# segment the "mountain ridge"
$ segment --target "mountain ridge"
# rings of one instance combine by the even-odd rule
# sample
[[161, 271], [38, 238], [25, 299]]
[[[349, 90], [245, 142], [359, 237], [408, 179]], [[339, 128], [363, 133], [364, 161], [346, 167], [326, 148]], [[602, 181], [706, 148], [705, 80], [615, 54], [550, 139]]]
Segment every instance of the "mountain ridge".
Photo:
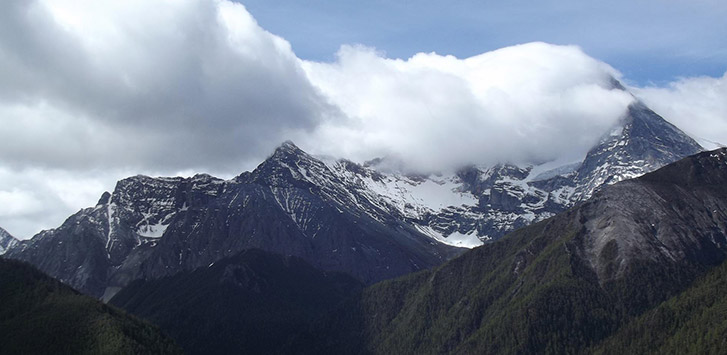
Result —
[[[498, 241], [474, 249], [436, 268], [379, 283], [366, 289], [360, 297], [326, 319], [294, 345], [324, 352], [379, 353], [520, 353], [525, 352], [580, 353], [606, 339], [628, 321], [687, 289], [696, 278], [723, 262], [727, 256], [727, 160], [727, 148], [692, 156], [642, 177], [605, 187], [588, 200], [557, 216], [518, 230]], [[317, 334], [325, 334], [328, 340], [318, 338]]]
[[114, 191], [102, 195], [97, 205], [77, 212], [56, 229], [43, 232], [9, 249], [8, 257], [29, 261], [44, 271], [89, 294], [106, 299], [133, 280], [162, 277], [204, 266], [248, 248], [258, 248], [286, 255], [298, 255], [322, 270], [346, 271], [368, 284], [438, 265], [468, 248], [498, 239], [507, 232], [553, 216], [589, 196], [600, 187], [653, 170], [677, 158], [700, 150], [699, 145], [645, 106], [634, 103], [622, 121], [595, 146], [577, 168], [564, 169], [543, 180], [540, 167], [501, 164], [490, 167], [466, 167], [450, 175], [415, 176], [375, 170], [375, 164], [361, 165], [344, 159], [338, 160], [314, 157], [287, 140], [255, 169], [225, 181], [202, 173], [189, 178], [153, 178], [140, 175], [120, 180]]
[[85, 209], [72, 216], [58, 229], [43, 232], [13, 248], [7, 256], [29, 261], [65, 282], [89, 294], [108, 299], [119, 289], [135, 279], [160, 277], [206, 265], [245, 249], [259, 248], [287, 255], [298, 255], [324, 270], [347, 271], [365, 282], [370, 283], [435, 265], [460, 252], [457, 248], [438, 243], [390, 215], [378, 205], [372, 204], [370, 195], [361, 195], [357, 187], [341, 184], [336, 174], [331, 174], [328, 166], [288, 143], [283, 145], [254, 171], [242, 174], [230, 180], [222, 180], [206, 175], [196, 175], [190, 178], [152, 178], [140, 175], [120, 180], [112, 193], [102, 195], [97, 206]]

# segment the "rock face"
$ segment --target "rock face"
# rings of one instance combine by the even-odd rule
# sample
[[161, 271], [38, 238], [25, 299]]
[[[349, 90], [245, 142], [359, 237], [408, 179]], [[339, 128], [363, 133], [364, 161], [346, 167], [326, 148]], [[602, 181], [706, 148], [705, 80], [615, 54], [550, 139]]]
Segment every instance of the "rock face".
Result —
[[18, 242], [18, 240], [8, 233], [5, 229], [1, 228], [0, 229], [0, 255], [7, 253], [5, 252], [15, 246]]
[[[698, 278], [724, 262], [727, 256], [727, 148], [692, 156], [641, 177], [608, 186], [594, 193], [592, 198], [554, 217], [518, 230], [500, 240], [469, 251], [437, 268], [368, 287], [360, 297], [323, 321], [299, 342], [319, 353], [545, 353], [592, 353], [589, 349], [616, 333], [625, 322], [646, 312], [687, 289]], [[725, 334], [711, 332], [704, 343], [723, 344]], [[687, 315], [694, 307], [693, 303], [683, 310]], [[714, 317], [723, 325], [724, 318]]]
[[695, 154], [703, 149], [695, 141], [652, 111], [642, 103], [638, 102], [629, 106], [628, 113], [614, 129], [611, 133], [605, 136], [597, 146], [588, 153], [584, 161], [576, 171], [569, 177], [571, 181], [566, 185], [575, 188], [571, 200], [584, 200], [588, 198], [601, 186], [636, 177], [676, 161], [687, 156]]
[[646, 261], [664, 264], [679, 263], [702, 265], [717, 265], [724, 260], [727, 247], [727, 149], [710, 151], [685, 159], [637, 179], [622, 182], [606, 189], [579, 207], [578, 212], [588, 237], [581, 246], [580, 255], [595, 271], [602, 283], [621, 277], [631, 269], [635, 261]]

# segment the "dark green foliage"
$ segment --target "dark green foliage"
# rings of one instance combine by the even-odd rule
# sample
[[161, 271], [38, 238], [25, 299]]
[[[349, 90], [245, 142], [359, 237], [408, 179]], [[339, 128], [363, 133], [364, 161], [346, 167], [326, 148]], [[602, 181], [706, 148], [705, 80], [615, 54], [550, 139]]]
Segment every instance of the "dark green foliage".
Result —
[[723, 263], [698, 281], [691, 287], [679, 295], [670, 299], [654, 309], [643, 314], [620, 329], [617, 333], [595, 348], [594, 352], [604, 354], [624, 354], [628, 353], [651, 354], [723, 354], [727, 348], [727, 287], [727, 263]]
[[25, 263], [0, 258], [0, 353], [10, 354], [172, 354], [181, 352], [174, 342], [162, 334], [158, 328], [90, 297], [83, 295], [51, 278]]
[[[422, 284], [406, 288], [416, 290], [399, 305], [391, 305], [384, 296], [398, 281], [379, 284], [365, 291], [363, 302], [368, 308], [366, 314], [377, 314], [377, 324], [368, 324], [368, 333], [374, 337], [369, 349], [376, 353], [540, 353], [569, 353], [605, 337], [617, 326], [617, 319], [614, 315], [613, 306], [592, 275], [582, 273], [585, 269], [572, 254], [575, 249], [574, 239], [577, 234], [572, 225], [561, 219], [542, 223], [512, 235], [502, 241], [474, 251], [447, 264], [426, 277]], [[396, 315], [389, 321], [379, 315], [390, 312]]]
[[[557, 219], [537, 224], [492, 244], [474, 250], [432, 271], [425, 271], [394, 280], [382, 282], [366, 289], [356, 304], [348, 304], [323, 322], [311, 333], [298, 339], [299, 343], [313, 347], [311, 352], [426, 354], [431, 353], [564, 353], [573, 352], [608, 336], [619, 325], [613, 303], [601, 289], [596, 279], [572, 254], [576, 247], [574, 240], [578, 233], [568, 219]], [[327, 340], [319, 334], [328, 334]]]
[[135, 282], [119, 292], [110, 302], [157, 324], [177, 340], [188, 353], [197, 354], [275, 353], [297, 334], [305, 330], [315, 321], [349, 297], [360, 292], [364, 285], [346, 274], [319, 271], [299, 258], [282, 256], [257, 250], [247, 250], [233, 257], [224, 259], [209, 267], [161, 279]]

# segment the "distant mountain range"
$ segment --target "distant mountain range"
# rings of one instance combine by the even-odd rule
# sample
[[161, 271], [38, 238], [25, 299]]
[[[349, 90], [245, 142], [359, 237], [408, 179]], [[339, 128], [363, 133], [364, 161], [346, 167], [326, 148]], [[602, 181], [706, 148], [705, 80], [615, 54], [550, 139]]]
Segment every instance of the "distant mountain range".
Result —
[[322, 270], [347, 272], [367, 284], [436, 266], [472, 247], [498, 239], [509, 231], [552, 216], [587, 198], [602, 186], [639, 175], [701, 150], [697, 143], [642, 104], [636, 103], [629, 108], [628, 113], [588, 154], [582, 162], [564, 167], [502, 164], [490, 167], [469, 166], [451, 174], [421, 176], [380, 170], [381, 160], [361, 165], [349, 161], [313, 157], [287, 141], [252, 172], [245, 172], [229, 181], [201, 174], [190, 178], [156, 178], [137, 176], [119, 181], [113, 193], [104, 193], [96, 206], [84, 209], [68, 218], [59, 228], [42, 232], [30, 239], [10, 247], [5, 256], [26, 261], [84, 293], [108, 300], [119, 290], [134, 280], [156, 278], [196, 269], [251, 248], [300, 257]]

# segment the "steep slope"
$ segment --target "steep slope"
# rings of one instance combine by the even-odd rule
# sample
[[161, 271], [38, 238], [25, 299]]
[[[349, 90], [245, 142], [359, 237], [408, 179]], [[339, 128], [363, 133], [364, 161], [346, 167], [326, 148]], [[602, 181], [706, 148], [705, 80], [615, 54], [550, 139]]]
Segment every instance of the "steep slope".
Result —
[[18, 243], [18, 240], [11, 235], [4, 229], [0, 227], [0, 255], [4, 254]]
[[112, 194], [104, 194], [95, 207], [79, 211], [57, 229], [42, 232], [28, 241], [23, 241], [8, 253], [8, 257], [27, 261], [85, 293], [106, 299], [133, 280], [166, 276], [204, 266], [247, 249], [257, 248], [282, 254], [299, 256], [321, 269], [347, 272], [368, 284], [437, 265], [460, 253], [460, 249], [436, 242], [402, 220], [370, 191], [344, 180], [345, 174], [332, 169], [356, 169], [357, 165], [342, 160], [333, 167], [305, 153], [290, 142], [286, 142], [255, 170], [226, 181], [206, 175], [197, 175], [191, 178], [153, 178], [137, 176], [120, 181]]
[[638, 315], [687, 288], [695, 278], [724, 260], [727, 252], [727, 151], [723, 149], [693, 156], [637, 179], [621, 182], [595, 193], [593, 198], [555, 217], [521, 229], [498, 241], [475, 249], [435, 269], [380, 283], [365, 290], [362, 296], [325, 321], [309, 335], [300, 337], [296, 344], [318, 351], [396, 353], [578, 353], [612, 335], [625, 320]]
[[157, 280], [137, 281], [120, 291], [110, 302], [132, 313], [154, 322], [176, 339], [188, 354], [274, 353], [294, 335], [301, 332], [348, 297], [358, 293], [364, 287], [361, 283], [347, 275], [338, 273], [326, 273], [315, 269], [300, 258], [286, 257], [252, 249], [219, 261], [208, 267]]
[[602, 354], [623, 354], [627, 353], [652, 354], [681, 354], [692, 353], [715, 354], [723, 353], [727, 345], [727, 300], [724, 296], [727, 292], [727, 263], [722, 263], [681, 294], [663, 303], [653, 310], [649, 311], [622, 327], [618, 332], [596, 347], [592, 352]]
[[155, 327], [115, 308], [107, 306], [90, 297], [82, 295], [57, 281], [45, 275], [25, 263], [0, 258], [0, 336], [1, 352], [8, 354], [39, 354], [56, 353], [79, 354], [177, 354], [182, 351]]

